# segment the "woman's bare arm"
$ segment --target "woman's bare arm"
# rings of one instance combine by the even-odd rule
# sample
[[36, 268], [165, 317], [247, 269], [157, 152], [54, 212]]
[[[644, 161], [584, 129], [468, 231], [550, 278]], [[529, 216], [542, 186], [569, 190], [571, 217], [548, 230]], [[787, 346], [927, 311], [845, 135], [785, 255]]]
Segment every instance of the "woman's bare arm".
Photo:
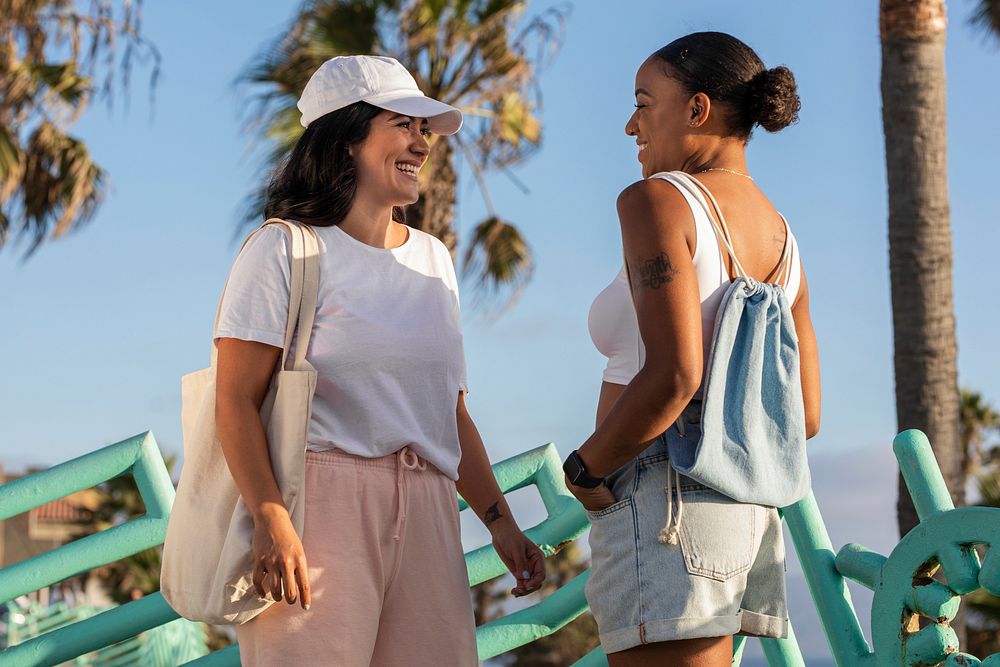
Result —
[[255, 567], [253, 580], [261, 597], [270, 591], [276, 601], [284, 598], [291, 604], [299, 597], [304, 608], [311, 604], [305, 559], [300, 540], [295, 531], [275, 480], [269, 456], [265, 432], [259, 412], [281, 352], [280, 348], [257, 342], [222, 337], [218, 343], [218, 357], [216, 381], [216, 428], [218, 437], [230, 471], [255, 525], [254, 546]]
[[465, 404], [464, 393], [459, 393], [456, 409], [459, 439], [462, 451], [457, 487], [459, 492], [490, 532], [497, 552], [517, 581], [517, 586], [512, 592], [516, 597], [538, 590], [542, 583], [545, 575], [544, 557], [538, 547], [524, 536], [515, 522], [506, 500], [496, 481], [481, 437]]
[[619, 196], [618, 205], [626, 261], [629, 269], [640, 333], [646, 349], [644, 366], [617, 399], [594, 433], [578, 451], [590, 475], [603, 477], [614, 471], [633, 457], [677, 419], [700, 385], [703, 365], [699, 291], [684, 221], [694, 220], [682, 194], [671, 185], [657, 178], [633, 184]]
[[280, 354], [280, 348], [257, 342], [222, 337], [218, 342], [218, 359], [216, 383], [216, 429], [228, 465], [246, 506], [256, 521], [262, 514], [286, 511], [271, 468], [264, 428], [258, 414]]

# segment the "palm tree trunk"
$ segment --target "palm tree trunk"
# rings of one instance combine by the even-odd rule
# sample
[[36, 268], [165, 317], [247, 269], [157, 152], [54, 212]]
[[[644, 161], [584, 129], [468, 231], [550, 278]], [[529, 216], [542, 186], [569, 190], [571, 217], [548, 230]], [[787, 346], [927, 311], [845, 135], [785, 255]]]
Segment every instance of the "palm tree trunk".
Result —
[[[927, 434], [948, 487], [957, 506], [964, 503], [963, 455], [959, 435], [960, 406], [956, 362], [957, 353], [952, 284], [952, 247], [947, 180], [945, 55], [946, 11], [944, 0], [881, 0], [880, 11], [882, 55], [881, 86], [888, 186], [890, 271], [893, 319], [896, 410], [899, 430], [918, 428]], [[901, 536], [919, 522], [901, 475], [898, 482], [897, 518]], [[964, 642], [964, 622], [960, 617], [951, 624]]]
[[[957, 355], [952, 289], [952, 247], [947, 185], [945, 52], [945, 3], [941, 0], [881, 0], [882, 71], [881, 79], [889, 202], [889, 240], [894, 339], [897, 420], [899, 429], [919, 428], [928, 435], [947, 484], [957, 504], [964, 500], [959, 433], [960, 408], [956, 364]], [[901, 479], [897, 508], [901, 535], [918, 523], [910, 498]]]
[[439, 138], [429, 153], [427, 164], [422, 169], [420, 200], [406, 208], [406, 221], [408, 225], [437, 237], [455, 254], [456, 236], [453, 226], [454, 210], [456, 198], [457, 175], [455, 170], [451, 143], [443, 138]]

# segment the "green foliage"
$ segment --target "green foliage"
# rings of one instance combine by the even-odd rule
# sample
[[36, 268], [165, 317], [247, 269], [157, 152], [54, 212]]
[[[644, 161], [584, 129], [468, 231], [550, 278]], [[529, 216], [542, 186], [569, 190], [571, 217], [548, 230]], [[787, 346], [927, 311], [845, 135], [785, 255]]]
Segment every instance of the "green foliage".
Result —
[[[961, 389], [961, 442], [963, 446], [966, 476], [975, 476], [980, 496], [980, 505], [1000, 507], [1000, 444], [989, 442], [989, 437], [1000, 435], [1000, 416], [978, 392]], [[1000, 599], [980, 589], [967, 596], [963, 601], [963, 606], [969, 609], [967, 641], [969, 651], [976, 655], [984, 656], [1000, 651]]]
[[977, 0], [972, 20], [973, 24], [982, 28], [994, 37], [1000, 39], [1000, 0]]
[[141, 1], [125, 0], [117, 17], [112, 0], [94, 0], [85, 13], [71, 0], [4, 0], [0, 5], [4, 19], [0, 26], [0, 249], [15, 238], [27, 240], [26, 258], [48, 239], [60, 237], [91, 219], [105, 192], [105, 173], [92, 159], [84, 142], [68, 133], [68, 129], [96, 95], [112, 103], [115, 74], [120, 75], [121, 87], [127, 89], [133, 58], [152, 56], [154, 82], [158, 69], [159, 57], [154, 47], [142, 39], [139, 32]]
[[995, 432], [1000, 426], [1000, 415], [985, 400], [981, 394], [962, 388], [960, 404], [960, 439], [963, 455], [963, 474], [966, 479], [977, 471], [984, 459], [996, 454], [987, 450], [985, 446], [986, 433]]

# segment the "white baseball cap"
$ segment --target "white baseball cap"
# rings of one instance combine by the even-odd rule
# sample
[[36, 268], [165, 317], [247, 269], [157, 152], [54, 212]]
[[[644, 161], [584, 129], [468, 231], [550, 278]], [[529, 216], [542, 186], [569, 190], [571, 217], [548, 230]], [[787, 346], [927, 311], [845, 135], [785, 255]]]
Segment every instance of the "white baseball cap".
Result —
[[300, 122], [305, 127], [323, 115], [360, 101], [408, 116], [428, 119], [428, 129], [436, 134], [454, 135], [462, 125], [462, 113], [456, 108], [428, 97], [419, 89], [412, 75], [396, 60], [389, 57], [361, 55], [357, 56], [340, 56], [329, 59], [311, 76], [297, 104], [302, 114]]

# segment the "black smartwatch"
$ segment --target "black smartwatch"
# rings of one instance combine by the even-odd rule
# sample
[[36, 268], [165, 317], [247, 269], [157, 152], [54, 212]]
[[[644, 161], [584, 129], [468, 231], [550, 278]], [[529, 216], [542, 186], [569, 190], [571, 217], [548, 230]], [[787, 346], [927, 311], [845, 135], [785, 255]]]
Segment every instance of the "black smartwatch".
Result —
[[589, 474], [586, 469], [576, 449], [568, 455], [563, 465], [563, 469], [569, 480], [573, 485], [585, 488], [594, 488], [604, 483], [604, 478], [594, 477]]

